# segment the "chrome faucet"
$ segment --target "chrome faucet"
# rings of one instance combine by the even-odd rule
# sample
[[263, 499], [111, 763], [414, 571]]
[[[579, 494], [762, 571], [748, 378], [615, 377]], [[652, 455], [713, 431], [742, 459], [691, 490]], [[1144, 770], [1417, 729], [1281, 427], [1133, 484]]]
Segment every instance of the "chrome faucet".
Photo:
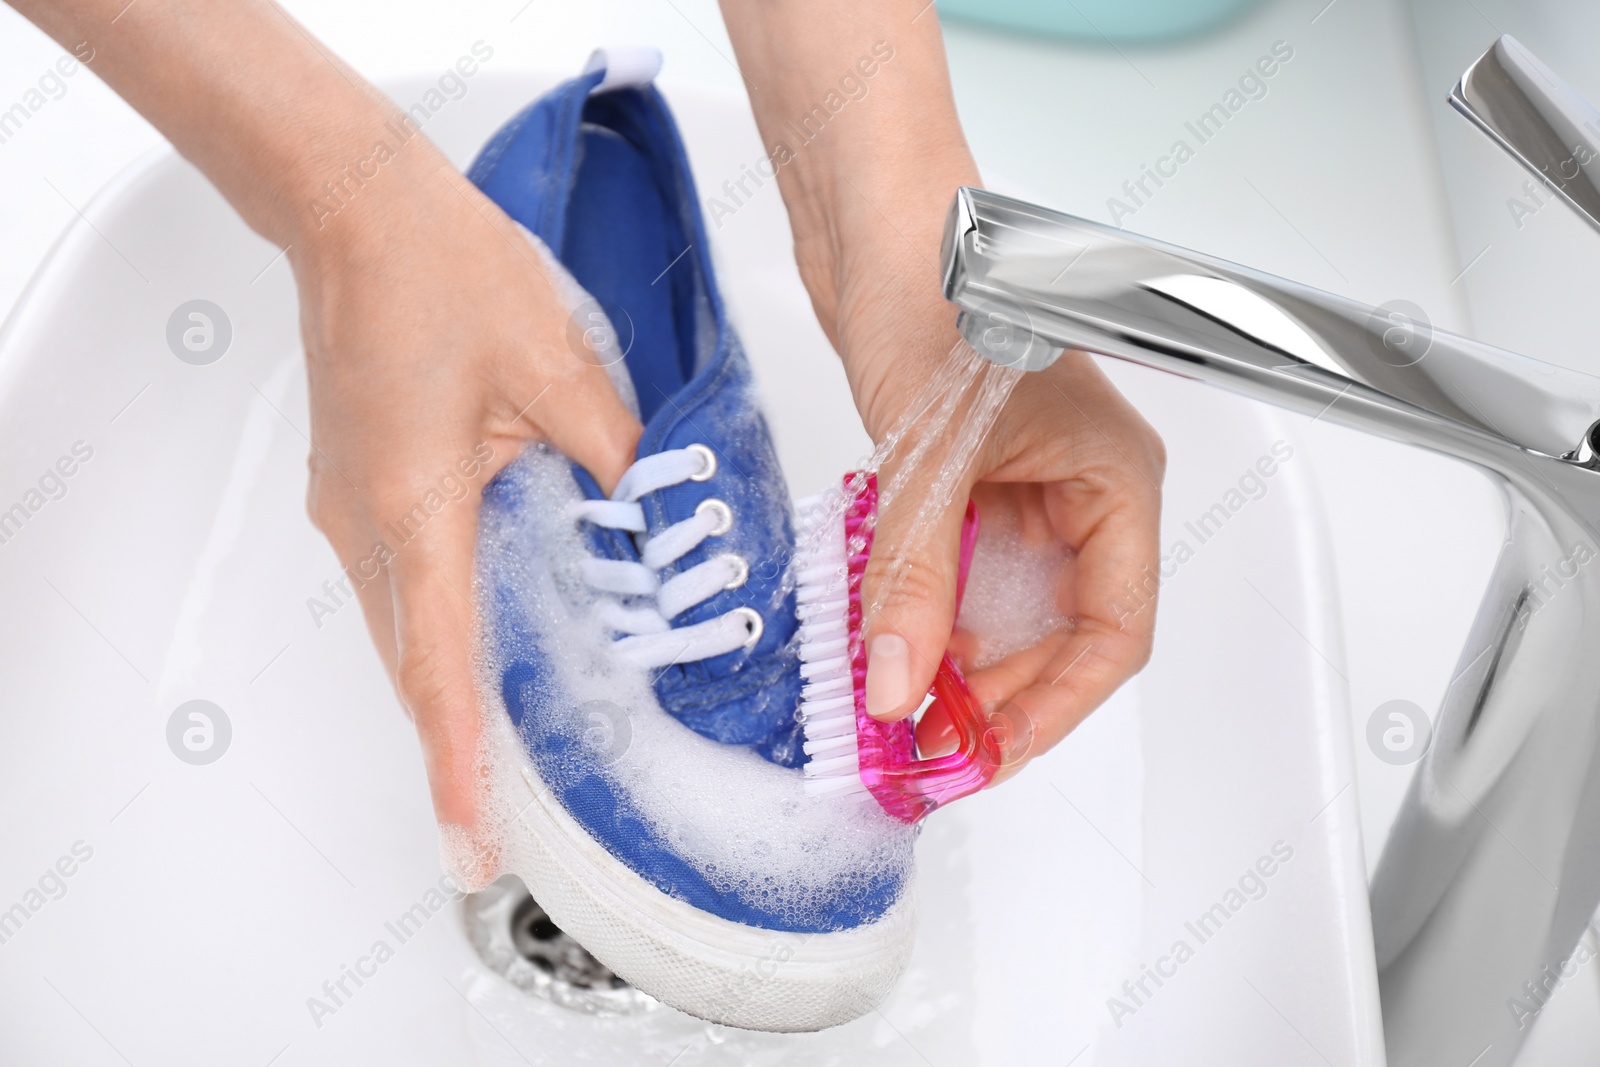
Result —
[[[1473, 463], [1498, 482], [1507, 510], [1507, 538], [1437, 716], [1430, 748], [1419, 763], [1371, 883], [1371, 907], [1387, 1052], [1391, 1065], [1453, 1064], [1495, 1067], [1512, 1063], [1534, 1017], [1563, 979], [1600, 897], [1600, 380], [1432, 328], [1404, 304], [1373, 307], [1254, 270], [979, 189], [963, 188], [951, 208], [943, 243], [943, 284], [965, 338], [988, 360], [1031, 370], [1046, 368], [1068, 347], [1128, 360]], [[1510, 37], [1502, 37], [1464, 75], [1449, 100], [1600, 230], [1600, 115]]]

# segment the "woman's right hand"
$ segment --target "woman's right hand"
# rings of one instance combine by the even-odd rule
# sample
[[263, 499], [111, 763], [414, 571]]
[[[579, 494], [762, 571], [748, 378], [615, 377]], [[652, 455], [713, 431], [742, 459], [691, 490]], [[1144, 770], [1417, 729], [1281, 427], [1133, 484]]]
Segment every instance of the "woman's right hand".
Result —
[[315, 524], [328, 537], [358, 594], [369, 630], [422, 743], [436, 813], [442, 825], [457, 827], [477, 849], [480, 719], [474, 664], [474, 553], [481, 486], [533, 440], [545, 440], [585, 467], [608, 492], [632, 460], [641, 428], [600, 366], [569, 341], [569, 312], [552, 283], [552, 265], [508, 217], [421, 139], [407, 144], [334, 215], [308, 220], [289, 251], [299, 292], [310, 389], [311, 433], [309, 508]]
[[567, 340], [569, 313], [537, 251], [511, 220], [460, 175], [411, 120], [270, 0], [167, 0], [134, 8], [125, 0], [8, 0], [12, 5], [87, 63], [211, 180], [253, 229], [287, 251], [298, 286], [311, 404], [310, 512], [352, 577], [374, 642], [420, 735], [438, 818], [472, 839], [478, 820], [480, 710], [473, 666], [473, 567], [480, 488], [531, 440], [544, 439], [588, 469], [608, 491], [631, 462], [641, 429], [598, 365]]

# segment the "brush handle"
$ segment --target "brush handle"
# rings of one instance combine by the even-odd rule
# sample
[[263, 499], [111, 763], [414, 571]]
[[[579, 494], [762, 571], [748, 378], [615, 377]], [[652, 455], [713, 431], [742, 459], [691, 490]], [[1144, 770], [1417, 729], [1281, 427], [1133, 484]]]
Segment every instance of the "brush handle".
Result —
[[[876, 475], [856, 472], [846, 476], [845, 487], [850, 500], [845, 517], [848, 569], [850, 650], [855, 697], [859, 772], [863, 783], [886, 812], [907, 823], [916, 822], [941, 805], [979, 791], [992, 781], [1002, 761], [994, 728], [949, 654], [943, 656], [930, 691], [946, 711], [958, 741], [956, 751], [937, 757], [918, 759], [912, 721], [882, 723], [867, 714], [864, 700], [866, 665], [860, 595], [861, 583], [870, 552], [877, 509]], [[962, 526], [956, 604], [958, 614], [980, 524], [976, 506], [969, 502]]]

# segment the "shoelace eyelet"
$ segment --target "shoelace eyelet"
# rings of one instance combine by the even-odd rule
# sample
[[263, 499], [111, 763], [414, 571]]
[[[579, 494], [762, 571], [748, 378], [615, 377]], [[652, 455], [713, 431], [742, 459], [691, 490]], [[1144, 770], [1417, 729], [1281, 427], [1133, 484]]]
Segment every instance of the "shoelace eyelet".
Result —
[[720, 558], [733, 562], [735, 569], [734, 574], [723, 587], [726, 590], [736, 589], [745, 584], [749, 576], [749, 566], [743, 557], [729, 553]]
[[687, 446], [687, 450], [695, 453], [700, 456], [704, 464], [704, 469], [700, 472], [689, 476], [689, 480], [696, 482], [704, 482], [714, 476], [718, 468], [718, 461], [716, 455], [707, 445], [696, 443]]
[[764, 631], [764, 620], [760, 613], [749, 607], [738, 607], [731, 614], [745, 617], [748, 634], [744, 644], [745, 648], [753, 647], [760, 639]]
[[697, 516], [706, 511], [712, 511], [718, 514], [717, 524], [710, 530], [708, 536], [720, 536], [727, 533], [731, 529], [733, 522], [733, 514], [730, 506], [725, 502], [716, 498], [707, 498], [696, 507], [695, 512]]

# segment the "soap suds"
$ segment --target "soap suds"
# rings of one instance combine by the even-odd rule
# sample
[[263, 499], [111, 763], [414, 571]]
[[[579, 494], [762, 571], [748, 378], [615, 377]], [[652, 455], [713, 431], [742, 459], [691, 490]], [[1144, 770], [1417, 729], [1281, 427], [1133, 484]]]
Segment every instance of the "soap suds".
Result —
[[[502, 671], [518, 659], [548, 662], [553, 683], [525, 693], [529, 714], [551, 724], [562, 752], [542, 751], [537, 758], [578, 760], [633, 802], [655, 833], [714, 887], [797, 924], [824, 920], [838, 899], [909, 872], [915, 833], [868, 800], [806, 796], [801, 772], [769, 763], [747, 749], [711, 741], [666, 714], [655, 698], [649, 673], [615, 658], [595, 611], [600, 599], [579, 578], [579, 562], [590, 553], [586, 535], [567, 514], [580, 497], [566, 460], [545, 446], [534, 446], [507, 468], [485, 502], [479, 540], [479, 602], [484, 612], [481, 684], [489, 714], [506, 716], [500, 697]], [[524, 742], [508, 729], [487, 729], [484, 809], [493, 832], [479, 851], [482, 865], [515, 864], [522, 826], [508, 772], [530, 766]], [[497, 615], [518, 617], [528, 637], [514, 639]]]
[[1071, 564], [1074, 555], [1058, 542], [1028, 537], [1007, 515], [980, 515], [980, 530], [957, 624], [977, 640], [977, 651], [969, 665], [974, 670], [990, 666], [1011, 654], [1034, 645], [1049, 634], [1069, 627], [1072, 619], [1059, 608], [1063, 570]]

